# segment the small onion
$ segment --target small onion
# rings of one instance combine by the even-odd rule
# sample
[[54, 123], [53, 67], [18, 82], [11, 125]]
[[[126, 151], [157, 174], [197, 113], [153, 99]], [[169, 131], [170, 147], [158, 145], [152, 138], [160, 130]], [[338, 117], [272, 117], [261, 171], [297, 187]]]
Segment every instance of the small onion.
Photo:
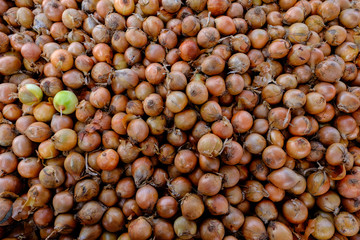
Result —
[[69, 114], [73, 113], [76, 109], [76, 107], [78, 104], [78, 99], [76, 95], [73, 92], [65, 90], [57, 93], [54, 98], [53, 103], [56, 110], [62, 114]]

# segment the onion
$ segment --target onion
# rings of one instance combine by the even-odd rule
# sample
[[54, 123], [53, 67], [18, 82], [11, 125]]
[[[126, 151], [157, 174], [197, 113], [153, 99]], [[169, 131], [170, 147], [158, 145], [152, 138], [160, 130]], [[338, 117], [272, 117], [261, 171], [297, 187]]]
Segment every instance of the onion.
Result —
[[47, 139], [51, 136], [51, 132], [50, 128], [47, 124], [40, 122], [31, 123], [25, 131], [25, 135], [32, 141], [37, 142], [41, 142]]
[[327, 192], [329, 190], [330, 186], [330, 180], [326, 173], [321, 171], [317, 171], [317, 172], [311, 174], [307, 179], [307, 186], [309, 193], [310, 193], [314, 196], [318, 196], [323, 194]]
[[106, 208], [102, 205], [99, 203], [95, 201], [90, 201], [86, 203], [85, 203], [78, 213], [77, 212], [77, 216], [82, 223], [88, 225], [96, 224], [96, 223], [100, 221], [102, 217], [105, 212]]
[[188, 102], [188, 100], [186, 96], [183, 92], [179, 91], [173, 91], [167, 96], [165, 104], [166, 106], [171, 112], [176, 113], [181, 112], [186, 106]]
[[44, 5], [44, 12], [48, 19], [52, 21], [61, 21], [61, 18], [62, 14], [66, 8], [65, 7], [65, 6], [58, 1], [50, 1]]
[[40, 184], [36, 184], [29, 188], [27, 195], [28, 199], [26, 203], [25, 202], [25, 206], [38, 207], [42, 207], [46, 205], [51, 199], [51, 194], [50, 190], [44, 187], [44, 186]]
[[[213, 16], [217, 16], [223, 14], [227, 10], [230, 5], [230, 2], [226, 0], [219, 1], [209, 0], [211, 1], [207, 1], [207, 5], [208, 11], [212, 13]], [[197, 3], [200, 4], [202, 3]]]
[[245, 193], [245, 197], [248, 201], [253, 202], [259, 202], [267, 194], [263, 187], [263, 185], [259, 182], [255, 180], [248, 180], [250, 181], [246, 181], [245, 189], [246, 187]]
[[229, 211], [229, 204], [227, 200], [223, 195], [219, 194], [217, 194], [217, 195], [206, 198], [204, 202], [205, 202], [205, 205], [211, 214], [216, 216], [217, 215], [223, 215], [228, 213]]
[[190, 15], [184, 18], [182, 24], [182, 34], [186, 36], [192, 37], [196, 36], [199, 31], [201, 26], [200, 25], [200, 21], [198, 18], [194, 18], [196, 17]]
[[110, 188], [103, 188], [103, 189], [99, 195], [99, 201], [101, 202], [108, 207], [114, 206], [118, 201], [118, 196], [117, 198], [116, 192], [115, 190], [109, 187]]
[[316, 204], [325, 212], [337, 212], [338, 210], [338, 208], [341, 202], [341, 200], [338, 194], [332, 191], [328, 191], [328, 192], [323, 195], [322, 195], [316, 200]]
[[294, 7], [289, 8], [286, 12], [283, 18], [283, 22], [286, 24], [290, 25], [296, 23], [303, 22], [305, 16], [305, 12], [304, 12], [303, 8], [302, 8], [298, 6], [294, 6]]
[[187, 38], [180, 44], [179, 49], [180, 53], [180, 57], [185, 61], [195, 60], [199, 55], [200, 54], [200, 50], [197, 44], [196, 39], [191, 38]]
[[115, 0], [114, 3], [114, 7], [116, 11], [117, 12], [122, 15], [127, 16], [128, 16], [133, 12], [135, 8], [135, 4], [133, 0], [127, 1], [119, 0]]
[[15, 73], [20, 70], [21, 64], [21, 62], [17, 57], [13, 56], [2, 56], [4, 57], [0, 57], [0, 74], [3, 75], [10, 75]]
[[75, 147], [77, 144], [77, 135], [75, 131], [73, 130], [64, 128], [56, 132], [52, 138], [53, 142], [54, 140], [55, 148], [61, 151], [68, 151]]
[[187, 220], [185, 217], [181, 216], [174, 221], [174, 225], [173, 225], [175, 233], [177, 236], [183, 239], [189, 239], [193, 237], [196, 234], [197, 230], [197, 226], [195, 222], [190, 220]]
[[[334, 225], [331, 220], [327, 218], [320, 215], [315, 218], [315, 219], [311, 221], [310, 225], [313, 227], [313, 231], [311, 234], [315, 237], [320, 238], [324, 238], [331, 237], [334, 235], [335, 229]], [[314, 224], [314, 226], [311, 225]]]
[[127, 177], [126, 178], [120, 179], [116, 186], [116, 192], [118, 197], [127, 198], [129, 198], [135, 195], [135, 184], [134, 182], [131, 178]]
[[351, 113], [356, 111], [359, 108], [360, 104], [360, 100], [355, 95], [351, 93], [346, 91], [341, 91], [337, 96], [336, 102], [338, 107], [340, 111], [347, 113]]
[[158, 94], [152, 93], [144, 99], [143, 104], [144, 110], [147, 115], [152, 116], [157, 116], [162, 112], [163, 108], [163, 101], [160, 95]]
[[228, 65], [229, 69], [238, 73], [241, 74], [245, 73], [249, 68], [250, 66], [250, 61], [247, 55], [246, 55], [242, 53], [236, 53], [229, 58]]
[[230, 205], [229, 212], [229, 213], [223, 217], [222, 218], [222, 222], [224, 225], [224, 227], [232, 232], [237, 232], [243, 224], [244, 222], [244, 216], [242, 212], [238, 209], [231, 206]]
[[324, 37], [328, 43], [329, 44], [332, 46], [337, 46], [343, 43], [346, 39], [346, 31], [343, 27], [339, 26], [331, 26], [325, 33]]
[[198, 195], [190, 193], [191, 194], [186, 194], [184, 198], [181, 201], [181, 210], [182, 214], [186, 219], [190, 220], [194, 220], [199, 218], [203, 213], [205, 208], [202, 200]]
[[156, 210], [159, 215], [160, 216], [164, 218], [170, 218], [174, 216], [177, 212], [178, 208], [178, 204], [176, 200], [173, 197], [169, 196], [165, 196], [158, 199], [156, 206]]
[[13, 221], [12, 217], [11, 219], [12, 205], [12, 201], [8, 199], [2, 198], [0, 198], [0, 200], [2, 207], [0, 215], [1, 221], [0, 226], [6, 226], [10, 225]]
[[207, 219], [203, 221], [200, 226], [200, 234], [201, 238], [206, 240], [211, 239], [223, 239], [225, 234], [225, 230], [224, 226], [219, 220], [215, 219]]
[[51, 54], [50, 59], [51, 63], [58, 69], [62, 71], [66, 71], [71, 69], [73, 66], [73, 57], [71, 53], [66, 50], [61, 49], [57, 49], [59, 50], [56, 50]]
[[296, 172], [286, 167], [283, 167], [278, 170], [272, 171], [268, 176], [269, 181], [277, 187], [281, 189], [287, 190], [290, 189], [296, 185], [299, 181], [299, 177]]
[[246, 111], [240, 111], [233, 115], [231, 122], [234, 128], [234, 131], [238, 133], [243, 133], [251, 129], [252, 125], [253, 125], [253, 121], [252, 117], [250, 113]]
[[119, 156], [118, 154], [115, 150], [111, 149], [106, 149], [97, 157], [96, 161], [99, 168], [106, 171], [110, 171], [115, 169], [118, 164], [119, 160]]
[[114, 207], [110, 207], [105, 213], [102, 219], [102, 224], [105, 229], [110, 232], [116, 232], [122, 229], [125, 223], [125, 219], [123, 214], [120, 208]]
[[227, 16], [219, 16], [221, 17], [217, 17], [215, 20], [216, 27], [222, 35], [232, 35], [236, 33], [236, 28], [235, 24], [231, 18]]
[[215, 157], [219, 155], [220, 154], [223, 147], [223, 144], [221, 140], [218, 136], [208, 133], [210, 134], [206, 134], [200, 138], [197, 147], [199, 152], [204, 155], [210, 157]]
[[355, 216], [347, 212], [341, 212], [336, 216], [334, 218], [334, 224], [336, 228], [337, 231], [344, 236], [353, 236], [357, 234], [359, 230], [359, 225]]
[[290, 49], [290, 44], [286, 41], [282, 39], [276, 39], [270, 44], [268, 48], [269, 56], [273, 58], [277, 59], [285, 57], [288, 53]]
[[210, 173], [205, 173], [199, 180], [198, 187], [198, 191], [203, 194], [207, 196], [213, 196], [217, 194], [220, 191], [222, 183], [221, 185], [222, 178], [220, 176]]
[[339, 19], [342, 25], [343, 25], [347, 28], [355, 28], [357, 23], [360, 21], [360, 19], [358, 15], [358, 9], [345, 9], [342, 11], [341, 12], [339, 16]]
[[[12, 150], [14, 154], [18, 157], [28, 157], [33, 153], [34, 149], [34, 145], [30, 140], [29, 138], [24, 135], [18, 135], [20, 136], [15, 137], [12, 142]], [[53, 147], [52, 150], [54, 150]], [[56, 153], [56, 150], [55, 151]]]
[[268, 200], [263, 200], [257, 204], [255, 208], [255, 212], [258, 217], [264, 221], [264, 223], [268, 223], [269, 221], [274, 220], [278, 217], [278, 213], [276, 208], [273, 202]]
[[129, 235], [130, 238], [136, 240], [148, 239], [152, 234], [152, 228], [149, 222], [143, 217], [140, 217], [130, 222], [128, 229]]
[[[39, 237], [50, 239], [185, 239], [291, 239], [295, 236], [307, 239], [358, 239], [359, 213], [360, 151], [357, 145], [360, 140], [360, 65], [358, 32], [360, 1], [340, 0], [278, 0], [231, 1], [227, 0], [47, 0], [0, 0], [0, 76], [0, 189], [3, 208], [0, 214], [0, 238], [35, 238], [34, 225], [39, 229]], [[4, 226], [13, 225], [7, 234]], [[76, 231], [77, 221], [83, 225]]]
[[102, 230], [101, 225], [99, 224], [94, 224], [96, 225], [87, 226], [83, 226], [80, 231], [78, 239], [80, 240], [91, 239], [96, 239], [101, 236]]
[[354, 198], [360, 195], [358, 188], [359, 180], [357, 176], [355, 175], [346, 175], [344, 178], [339, 181], [337, 185], [337, 189], [340, 195], [346, 198]]
[[138, 190], [135, 197], [136, 201], [140, 208], [146, 211], [151, 212], [154, 208], [158, 199], [158, 194], [155, 188], [149, 185], [146, 185], [142, 187], [138, 189]]
[[136, 185], [138, 186], [149, 178], [150, 178], [153, 173], [153, 169], [154, 171], [151, 161], [146, 157], [141, 157], [143, 158], [139, 158], [133, 162], [131, 169], [131, 173], [134, 179]]
[[74, 112], [78, 103], [78, 100], [76, 96], [73, 92], [64, 90], [57, 93], [54, 98], [53, 103], [56, 110], [62, 114], [62, 113], [66, 114], [70, 114]]
[[8, 104], [12, 103], [16, 100], [13, 96], [14, 93], [15, 95], [17, 91], [17, 87], [16, 84], [10, 83], [1, 83], [0, 86], [0, 102], [5, 103], [3, 104]]
[[163, 62], [165, 58], [165, 50], [161, 45], [152, 43], [153, 44], [148, 45], [148, 46], [145, 50], [145, 55], [146, 59], [150, 61], [151, 62]]
[[76, 222], [74, 218], [74, 215], [70, 214], [60, 214], [55, 218], [54, 225], [54, 231], [59, 233], [68, 234], [72, 233], [73, 231], [76, 227]]
[[[216, 75], [220, 73], [224, 70], [225, 64], [224, 60], [220, 57], [216, 55], [211, 55], [205, 59], [201, 65], [202, 72], [203, 72], [208, 75]], [[209, 81], [205, 82], [208, 83], [208, 82]], [[220, 95], [222, 95], [221, 93]], [[224, 87], [225, 89], [225, 86]], [[209, 90], [209, 87], [208, 88]]]
[[44, 207], [39, 209], [34, 213], [34, 220], [35, 224], [39, 227], [45, 227], [49, 225], [53, 220], [54, 215], [52, 209], [48, 207]]
[[268, 119], [270, 126], [272, 126], [280, 130], [282, 130], [286, 128], [289, 124], [291, 120], [291, 115], [289, 115], [289, 110], [288, 110], [285, 108], [281, 107], [277, 107], [270, 110], [268, 115]]
[[317, 11], [318, 14], [326, 21], [330, 21], [334, 19], [338, 16], [340, 12], [340, 8], [339, 4], [334, 1], [326, 1], [324, 2], [318, 6]]
[[214, 47], [217, 43], [218, 40], [220, 40], [220, 35], [219, 31], [215, 28], [211, 27], [205, 27], [207, 28], [203, 28], [198, 32], [197, 37], [197, 42], [199, 46], [205, 48], [209, 48]]
[[25, 43], [21, 48], [21, 55], [26, 59], [32, 62], [36, 62], [40, 57], [41, 51], [40, 47], [34, 43]]
[[266, 22], [266, 14], [262, 8], [260, 7], [255, 7], [250, 9], [249, 9], [245, 15], [245, 20], [247, 20], [252, 28], [261, 28]]
[[145, 140], [149, 133], [149, 130], [148, 126], [144, 120], [140, 119], [133, 119], [135, 120], [131, 120], [127, 128], [127, 134], [128, 134], [130, 138], [137, 142], [141, 142]]
[[288, 227], [283, 223], [278, 221], [273, 221], [271, 222], [270, 222], [267, 228], [267, 232], [270, 240], [280, 239], [282, 238], [287, 239], [292, 237], [292, 233]]
[[270, 170], [269, 169], [264, 163], [263, 161], [257, 159], [257, 160], [252, 161], [250, 165], [249, 166], [249, 171], [257, 178], [255, 179], [262, 180], [266, 180], [267, 176], [268, 175]]
[[57, 215], [60, 213], [65, 213], [72, 209], [74, 203], [72, 194], [67, 191], [63, 191], [56, 194], [54, 196], [52, 200], [52, 202], [54, 209], [55, 213], [53, 214]]
[[304, 222], [307, 218], [308, 214], [308, 210], [303, 202], [297, 199], [291, 199], [287, 201], [286, 201], [283, 206], [282, 209], [284, 216], [288, 221], [292, 223], [297, 224]]
[[58, 166], [46, 166], [40, 171], [39, 176], [40, 181], [43, 186], [47, 188], [56, 188], [60, 186], [64, 183], [65, 179], [65, 177], [64, 172], [62, 168]]
[[216, 102], [212, 101], [209, 101], [202, 105], [202, 106], [200, 110], [200, 114], [204, 121], [205, 120], [207, 122], [213, 122], [222, 118], [222, 114], [220, 105]]
[[358, 47], [355, 43], [349, 42], [345, 42], [336, 48], [335, 53], [341, 57], [346, 62], [355, 60], [355, 59], [359, 52], [359, 48]]
[[105, 170], [101, 172], [101, 179], [103, 183], [108, 184], [114, 184], [118, 182], [120, 178], [120, 176], [123, 172], [120, 168], [116, 168], [114, 169], [109, 171]]
[[[17, 119], [21, 117], [22, 113], [23, 113], [19, 106], [18, 106], [15, 104], [9, 104], [5, 106], [4, 107], [2, 111], [4, 119], [5, 117], [8, 120], [12, 121], [16, 121]], [[34, 111], [34, 115], [36, 116], [36, 114]]]
[[174, 167], [173, 170], [174, 168], [173, 173], [170, 167], [168, 171], [170, 177], [175, 178], [169, 183], [168, 184], [168, 188], [169, 192], [173, 197], [180, 198], [184, 197], [187, 193], [191, 192], [191, 183], [187, 178], [181, 177], [179, 172], [174, 172], [178, 170]]
[[155, 225], [154, 230], [154, 236], [163, 239], [170, 239], [174, 238], [174, 231], [173, 227], [171, 223], [165, 220], [161, 219], [155, 219], [154, 222]]
[[14, 172], [16, 169], [18, 164], [16, 157], [13, 153], [9, 152], [5, 153], [0, 154], [0, 174], [1, 176]]
[[40, 172], [43, 167], [40, 161], [37, 159], [33, 157], [29, 157], [19, 162], [18, 166], [17, 164], [17, 169], [20, 175], [24, 178], [34, 178], [38, 176]]
[[259, 218], [252, 216], [246, 216], [245, 219], [244, 223], [242, 226], [242, 233], [245, 238], [250, 239], [258, 239], [260, 240], [267, 239], [268, 236], [267, 235], [266, 229], [263, 223]]

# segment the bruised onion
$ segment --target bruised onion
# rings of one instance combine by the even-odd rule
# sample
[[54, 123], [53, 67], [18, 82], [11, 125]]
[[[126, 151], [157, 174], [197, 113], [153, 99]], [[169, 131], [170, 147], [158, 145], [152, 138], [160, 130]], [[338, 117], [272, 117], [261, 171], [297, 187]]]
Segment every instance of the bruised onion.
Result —
[[42, 185], [48, 188], [56, 188], [63, 184], [63, 183], [65, 180], [64, 172], [62, 168], [58, 166], [47, 166], [41, 170], [39, 174], [39, 178]]
[[359, 230], [359, 225], [357, 220], [353, 214], [346, 212], [341, 212], [336, 216], [334, 217], [334, 221], [336, 229], [338, 232], [345, 236], [354, 236]]

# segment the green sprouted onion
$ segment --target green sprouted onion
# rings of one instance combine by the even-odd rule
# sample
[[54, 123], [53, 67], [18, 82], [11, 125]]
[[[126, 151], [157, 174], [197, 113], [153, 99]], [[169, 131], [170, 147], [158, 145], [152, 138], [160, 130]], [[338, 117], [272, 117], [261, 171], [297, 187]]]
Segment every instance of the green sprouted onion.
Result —
[[78, 100], [76, 96], [73, 92], [65, 90], [58, 92], [55, 96], [53, 100], [53, 104], [56, 110], [62, 114], [69, 114], [73, 113], [76, 109], [76, 107], [78, 104]]

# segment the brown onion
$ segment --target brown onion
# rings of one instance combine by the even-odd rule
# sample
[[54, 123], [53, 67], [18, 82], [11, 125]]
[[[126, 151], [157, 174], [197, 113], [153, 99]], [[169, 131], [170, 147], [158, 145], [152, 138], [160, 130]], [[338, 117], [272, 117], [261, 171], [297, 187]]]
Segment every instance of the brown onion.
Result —
[[246, 216], [245, 219], [244, 223], [242, 226], [242, 233], [245, 238], [250, 239], [266, 239], [268, 236], [266, 230], [266, 229], [263, 223], [259, 218], [252, 216]]

